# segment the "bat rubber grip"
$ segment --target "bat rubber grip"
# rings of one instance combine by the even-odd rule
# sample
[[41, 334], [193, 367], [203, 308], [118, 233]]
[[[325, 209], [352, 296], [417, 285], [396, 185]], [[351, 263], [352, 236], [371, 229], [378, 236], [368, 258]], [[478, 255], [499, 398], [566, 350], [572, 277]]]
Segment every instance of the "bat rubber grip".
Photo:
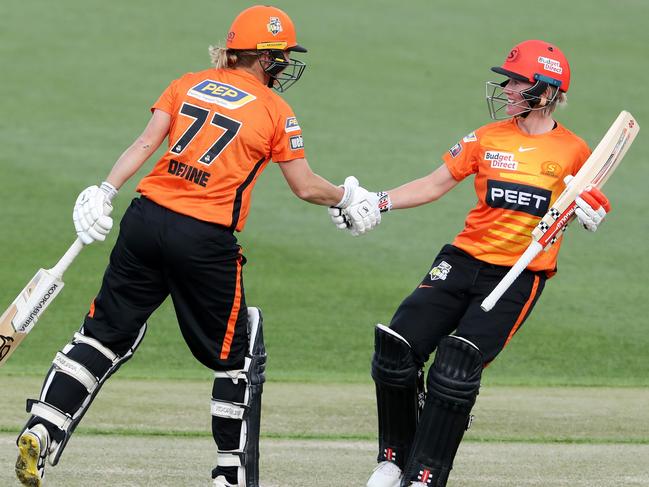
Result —
[[481, 304], [481, 307], [483, 311], [487, 312], [491, 310], [502, 296], [513, 283], [516, 279], [526, 268], [533, 259], [539, 254], [543, 247], [539, 242], [533, 241], [517, 261], [489, 295], [485, 298]]
[[83, 243], [78, 237], [75, 241], [57, 263], [53, 268], [48, 271], [60, 280], [62, 278], [63, 274], [78, 255], [83, 247]]

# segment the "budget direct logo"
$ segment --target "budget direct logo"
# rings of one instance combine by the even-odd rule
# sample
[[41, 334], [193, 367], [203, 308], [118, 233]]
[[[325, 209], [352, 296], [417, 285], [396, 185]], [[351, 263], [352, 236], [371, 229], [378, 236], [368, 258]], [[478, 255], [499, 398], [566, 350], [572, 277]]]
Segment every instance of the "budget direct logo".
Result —
[[514, 154], [505, 152], [495, 151], [486, 151], [484, 156], [484, 160], [489, 161], [491, 168], [500, 169], [513, 170], [517, 170], [518, 163], [514, 158]]
[[559, 61], [542, 56], [539, 56], [537, 60], [540, 64], [543, 64], [543, 68], [547, 71], [553, 72], [558, 74], [562, 74], [563, 69]]
[[194, 86], [188, 91], [188, 95], [206, 102], [216, 104], [229, 109], [237, 109], [256, 99], [255, 96], [231, 85], [211, 80], [206, 80]]

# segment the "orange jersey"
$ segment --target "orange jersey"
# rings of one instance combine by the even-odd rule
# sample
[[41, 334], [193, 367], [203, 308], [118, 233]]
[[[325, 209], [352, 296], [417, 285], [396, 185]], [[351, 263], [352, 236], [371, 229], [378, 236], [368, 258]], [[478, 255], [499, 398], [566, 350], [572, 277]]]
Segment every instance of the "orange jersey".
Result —
[[163, 110], [172, 116], [168, 139], [168, 151], [163, 155], [149, 174], [142, 179], [137, 188], [142, 195], [171, 210], [202, 220], [216, 223], [238, 231], [243, 229], [249, 211], [252, 189], [262, 171], [271, 159], [275, 162], [288, 161], [304, 157], [302, 133], [294, 113], [285, 101], [251, 74], [239, 69], [210, 69], [195, 73], [189, 73], [172, 82], [151, 109]]
[[[456, 236], [453, 244], [480, 260], [497, 265], [512, 266], [518, 259], [530, 243], [532, 231], [565, 187], [563, 180], [566, 175], [575, 175], [591, 153], [584, 141], [559, 123], [552, 131], [539, 135], [528, 135], [522, 132], [513, 118], [505, 121], [488, 124], [466, 136], [443, 156], [443, 160], [454, 178], [459, 181], [471, 174], [475, 174], [474, 186], [478, 197], [478, 204], [468, 214], [463, 231]], [[527, 268], [534, 271], [545, 271], [549, 276], [555, 273], [557, 256], [561, 243], [561, 238], [546, 252], [541, 252]]]

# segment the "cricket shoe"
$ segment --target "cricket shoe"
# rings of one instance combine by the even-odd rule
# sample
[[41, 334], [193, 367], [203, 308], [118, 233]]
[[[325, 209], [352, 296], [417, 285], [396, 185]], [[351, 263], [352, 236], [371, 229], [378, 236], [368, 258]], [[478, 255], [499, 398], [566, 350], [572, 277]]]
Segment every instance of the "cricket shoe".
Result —
[[394, 463], [389, 461], [383, 461], [377, 465], [367, 483], [367, 487], [400, 487], [402, 470]]
[[213, 483], [213, 487], [238, 487], [238, 484], [232, 484], [228, 482], [224, 476], [219, 476], [214, 479]]
[[24, 431], [17, 440], [17, 444], [19, 452], [15, 467], [15, 472], [17, 477], [24, 486], [33, 487], [41, 487], [43, 483], [45, 460], [47, 456], [50, 443], [49, 434], [46, 428], [41, 424], [36, 424], [31, 428]]

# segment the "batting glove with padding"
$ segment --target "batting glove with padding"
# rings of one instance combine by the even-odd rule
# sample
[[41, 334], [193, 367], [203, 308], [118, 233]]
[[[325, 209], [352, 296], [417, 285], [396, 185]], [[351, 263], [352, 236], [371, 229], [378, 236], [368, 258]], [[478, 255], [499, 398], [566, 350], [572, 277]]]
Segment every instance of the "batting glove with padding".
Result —
[[108, 182], [104, 182], [99, 186], [93, 185], [83, 190], [79, 195], [75, 203], [73, 211], [73, 220], [76, 232], [80, 240], [86, 245], [96, 241], [104, 241], [113, 226], [113, 220], [110, 216], [113, 209], [111, 202], [118, 190]]
[[586, 189], [578, 195], [575, 201], [577, 206], [575, 212], [577, 218], [583, 227], [589, 231], [595, 232], [607, 214], [611, 209], [610, 203], [606, 196], [597, 188], [593, 187]]
[[368, 232], [381, 223], [381, 211], [379, 207], [382, 197], [385, 199], [384, 195], [379, 193], [371, 193], [364, 188], [360, 187], [357, 178], [350, 176], [345, 179], [343, 187], [345, 191], [341, 200], [335, 207], [330, 207], [328, 211], [334, 225], [340, 229], [349, 229], [350, 233], [354, 236], [362, 235]]

